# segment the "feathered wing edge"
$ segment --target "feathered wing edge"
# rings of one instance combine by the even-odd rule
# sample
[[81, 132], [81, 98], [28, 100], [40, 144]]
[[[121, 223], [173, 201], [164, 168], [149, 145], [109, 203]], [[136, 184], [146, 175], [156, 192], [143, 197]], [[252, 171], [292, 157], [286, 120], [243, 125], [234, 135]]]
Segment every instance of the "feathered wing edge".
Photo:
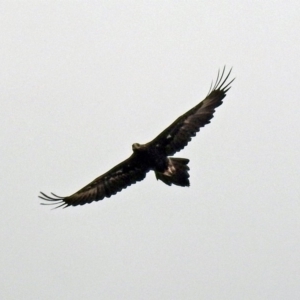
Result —
[[226, 68], [224, 67], [221, 73], [219, 69], [216, 81], [212, 83], [206, 98], [184, 114], [178, 118], [154, 139], [150, 143], [161, 147], [165, 149], [165, 155], [171, 156], [183, 149], [202, 127], [210, 123], [216, 108], [221, 105], [223, 99], [230, 88], [230, 84], [235, 80], [233, 79], [227, 83], [227, 81], [231, 73], [232, 68], [224, 78]]
[[53, 202], [51, 203], [41, 203], [41, 205], [57, 205], [54, 209], [61, 207], [65, 208], [69, 206], [64, 200], [64, 199], [68, 197], [62, 197], [55, 194], [51, 192], [51, 195], [54, 197], [49, 196], [46, 194], [42, 192], [39, 193], [42, 195], [38, 195], [39, 198], [46, 201]]
[[212, 82], [208, 93], [207, 95], [208, 97], [210, 93], [215, 90], [222, 90], [226, 95], [226, 92], [230, 90], [230, 84], [236, 79], [234, 78], [228, 83], [223, 87], [223, 86], [226, 82], [230, 75], [232, 71], [232, 68], [230, 68], [230, 69], [224, 80], [222, 81], [226, 68], [226, 66], [225, 65], [221, 74], [219, 69], [218, 71], [217, 78], [214, 85], [212, 80]]
[[108, 198], [135, 183], [144, 179], [149, 169], [146, 165], [139, 161], [133, 153], [133, 155], [104, 174], [100, 176], [78, 191], [70, 196], [64, 197], [59, 196], [53, 193], [50, 196], [42, 192], [40, 192], [39, 198], [46, 201], [51, 203], [40, 203], [43, 205], [58, 205], [54, 208], [82, 205], [96, 201], [102, 200], [106, 197]]

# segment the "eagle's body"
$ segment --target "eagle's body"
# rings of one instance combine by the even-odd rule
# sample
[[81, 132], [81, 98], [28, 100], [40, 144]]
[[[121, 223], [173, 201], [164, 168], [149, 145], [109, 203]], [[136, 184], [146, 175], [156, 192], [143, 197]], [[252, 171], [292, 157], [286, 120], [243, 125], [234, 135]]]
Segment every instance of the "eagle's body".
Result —
[[151, 170], [155, 171], [156, 178], [161, 180], [168, 185], [174, 184], [181, 186], [189, 186], [189, 176], [188, 172], [189, 168], [187, 165], [190, 160], [183, 158], [172, 158], [168, 157], [163, 148], [159, 143], [157, 144], [152, 142], [142, 145], [136, 143], [132, 145], [133, 152], [134, 152], [133, 156], [137, 157], [140, 161], [140, 165], [144, 163], [148, 168], [148, 171]]
[[225, 69], [224, 67], [222, 74], [218, 76], [215, 85], [211, 89], [208, 95], [203, 101], [181, 116], [154, 139], [150, 142], [146, 144], [140, 144], [136, 143], [132, 145], [133, 154], [127, 159], [97, 178], [89, 184], [70, 196], [65, 197], [61, 197], [51, 194], [55, 197], [50, 197], [41, 192], [40, 198], [52, 202], [51, 204], [60, 204], [64, 207], [82, 205], [96, 201], [101, 200], [106, 197], [110, 197], [128, 186], [144, 179], [146, 175], [150, 170], [154, 171], [157, 179], [162, 181], [168, 185], [189, 186], [188, 159], [171, 157], [186, 146], [193, 136], [212, 119], [216, 107], [220, 106], [233, 80], [228, 83], [226, 83], [231, 71], [227, 75], [223, 81]]

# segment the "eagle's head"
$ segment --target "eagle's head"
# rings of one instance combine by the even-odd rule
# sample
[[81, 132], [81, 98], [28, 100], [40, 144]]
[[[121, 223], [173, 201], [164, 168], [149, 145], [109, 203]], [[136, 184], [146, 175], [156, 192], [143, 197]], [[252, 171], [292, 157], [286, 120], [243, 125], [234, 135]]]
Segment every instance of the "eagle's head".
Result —
[[132, 146], [132, 150], [135, 152], [141, 149], [142, 147], [142, 145], [138, 143], [134, 143]]
[[133, 145], [132, 143], [132, 151], [135, 152], [143, 150], [145, 147], [145, 145], [142, 145], [138, 143], [134, 143]]

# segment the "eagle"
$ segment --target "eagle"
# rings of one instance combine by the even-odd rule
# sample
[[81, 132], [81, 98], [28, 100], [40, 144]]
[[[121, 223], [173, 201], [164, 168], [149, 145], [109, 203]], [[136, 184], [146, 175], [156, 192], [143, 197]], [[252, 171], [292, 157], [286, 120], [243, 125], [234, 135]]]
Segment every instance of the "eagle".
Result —
[[222, 102], [230, 88], [231, 83], [235, 80], [228, 81], [232, 68], [226, 75], [224, 66], [222, 71], [219, 70], [216, 81], [212, 83], [206, 98], [194, 107], [179, 117], [169, 126], [151, 141], [145, 144], [133, 143], [132, 148], [133, 152], [131, 156], [94, 180], [72, 195], [64, 197], [58, 196], [52, 192], [50, 197], [41, 191], [39, 197], [48, 202], [40, 204], [53, 204], [58, 205], [54, 208], [82, 205], [107, 198], [112, 196], [131, 185], [143, 180], [149, 171], [154, 171], [156, 178], [169, 186], [173, 184], [178, 186], [187, 187], [190, 185], [189, 178], [189, 159], [185, 158], [171, 157], [186, 146], [201, 128], [210, 123], [216, 108], [222, 104]]

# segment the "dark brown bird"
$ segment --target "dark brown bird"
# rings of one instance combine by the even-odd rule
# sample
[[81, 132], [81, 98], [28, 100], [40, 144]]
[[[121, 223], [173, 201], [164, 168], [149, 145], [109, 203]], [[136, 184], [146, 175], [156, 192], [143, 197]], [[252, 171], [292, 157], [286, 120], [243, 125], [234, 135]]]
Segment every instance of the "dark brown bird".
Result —
[[157, 179], [162, 181], [169, 186], [173, 184], [180, 186], [190, 186], [189, 179], [188, 168], [189, 159], [171, 157], [177, 152], [183, 149], [202, 127], [210, 123], [216, 108], [222, 104], [222, 101], [230, 87], [234, 79], [227, 83], [231, 70], [225, 77], [225, 66], [222, 73], [218, 72], [218, 76], [214, 85], [212, 83], [209, 93], [205, 99], [187, 112], [178, 118], [167, 128], [149, 143], [143, 144], [134, 143], [132, 146], [133, 154], [127, 159], [100, 176], [84, 187], [72, 195], [65, 197], [61, 197], [52, 193], [53, 198], [41, 192], [40, 199], [52, 202], [46, 204], [57, 204], [57, 207], [64, 207], [82, 205], [110, 197], [128, 186], [144, 179], [146, 175], [150, 170], [154, 171]]

